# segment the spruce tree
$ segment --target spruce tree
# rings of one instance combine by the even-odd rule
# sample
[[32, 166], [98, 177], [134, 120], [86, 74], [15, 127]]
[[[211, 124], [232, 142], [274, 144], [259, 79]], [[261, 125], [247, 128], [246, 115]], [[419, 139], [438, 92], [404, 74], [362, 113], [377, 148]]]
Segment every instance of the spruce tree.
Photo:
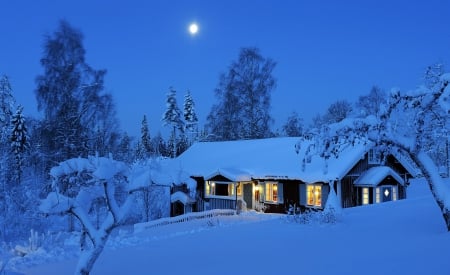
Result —
[[12, 125], [11, 138], [10, 137], [11, 144], [11, 148], [15, 158], [15, 178], [18, 184], [20, 183], [23, 166], [23, 158], [24, 154], [29, 147], [29, 139], [24, 117], [22, 116], [23, 107], [19, 106], [16, 112], [11, 121]]
[[171, 135], [169, 143], [171, 150], [171, 157], [173, 158], [177, 156], [177, 132], [178, 130], [181, 134], [184, 133], [184, 123], [182, 119], [181, 112], [177, 104], [176, 95], [176, 91], [171, 87], [167, 95], [166, 106], [166, 110], [162, 118], [163, 123], [164, 121], [164, 126], [168, 126], [172, 128]]
[[189, 90], [188, 90], [185, 96], [184, 105], [184, 118], [186, 125], [186, 130], [190, 132], [195, 132], [197, 129], [198, 119], [195, 110], [195, 103], [193, 99]]
[[153, 147], [151, 141], [146, 115], [144, 115], [143, 118], [141, 125], [141, 142], [142, 148], [144, 152], [143, 153], [144, 157], [147, 158], [151, 156], [154, 152]]

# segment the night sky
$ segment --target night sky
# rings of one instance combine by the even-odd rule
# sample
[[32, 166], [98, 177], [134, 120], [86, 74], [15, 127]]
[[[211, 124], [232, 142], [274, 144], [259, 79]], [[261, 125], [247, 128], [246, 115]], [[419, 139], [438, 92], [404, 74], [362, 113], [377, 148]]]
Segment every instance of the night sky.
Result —
[[[55, 31], [61, 18], [83, 32], [87, 63], [95, 69], [107, 69], [106, 90], [114, 95], [122, 129], [133, 135], [139, 135], [141, 121], [144, 114], [148, 117], [151, 135], [162, 129], [161, 117], [165, 109], [165, 97], [171, 85], [177, 90], [179, 107], [182, 108], [184, 94], [189, 88], [195, 101], [201, 126], [205, 123], [206, 117], [215, 101], [214, 92], [221, 72], [225, 72], [232, 61], [237, 59], [240, 47], [259, 47], [263, 56], [272, 58], [278, 63], [274, 73], [279, 83], [272, 95], [272, 114], [275, 119], [274, 128], [279, 128], [293, 110], [297, 111], [307, 124], [314, 115], [324, 112], [331, 103], [344, 99], [354, 102], [361, 95], [367, 94], [374, 84], [388, 91], [395, 86], [407, 91], [420, 85], [425, 67], [440, 61], [450, 71], [450, 1], [300, 1], [251, 0], [205, 1], [120, 1], [16, 0], [1, 2], [0, 7], [0, 74], [9, 75], [17, 102], [23, 105], [25, 114], [39, 117], [34, 90], [36, 76], [43, 73], [39, 61], [42, 56], [43, 36]], [[200, 30], [196, 36], [190, 36], [187, 26], [194, 21], [198, 22]]]

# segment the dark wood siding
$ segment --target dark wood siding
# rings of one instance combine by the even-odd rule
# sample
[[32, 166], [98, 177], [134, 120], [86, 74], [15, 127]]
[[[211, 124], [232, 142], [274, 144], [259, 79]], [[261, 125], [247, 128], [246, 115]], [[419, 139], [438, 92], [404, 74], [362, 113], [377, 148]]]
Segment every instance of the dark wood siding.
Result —
[[353, 183], [357, 177], [355, 176], [346, 176], [341, 180], [342, 202], [342, 207], [345, 208], [356, 206], [356, 199], [355, 188], [353, 185]]
[[404, 179], [410, 178], [411, 176], [408, 172], [403, 166], [394, 156], [390, 155], [386, 157], [386, 163], [385, 165], [390, 167], [391, 168], [396, 172]]
[[305, 206], [306, 206], [306, 201], [307, 197], [306, 190], [306, 185], [305, 183], [301, 183], [300, 185], [299, 183], [299, 201], [300, 205]]
[[321, 197], [322, 201], [321, 206], [323, 208], [325, 208], [328, 197], [330, 191], [330, 187], [329, 184], [325, 183], [323, 184], [322, 185], [322, 199]]
[[290, 204], [294, 205], [294, 204], [298, 206], [299, 204], [299, 185], [300, 181], [295, 180], [287, 181], [288, 180], [279, 182], [283, 184], [283, 195], [285, 208], [288, 209]]
[[347, 175], [360, 175], [368, 169], [369, 167], [367, 156], [367, 154], [365, 154], [364, 158], [357, 162], [349, 172]]

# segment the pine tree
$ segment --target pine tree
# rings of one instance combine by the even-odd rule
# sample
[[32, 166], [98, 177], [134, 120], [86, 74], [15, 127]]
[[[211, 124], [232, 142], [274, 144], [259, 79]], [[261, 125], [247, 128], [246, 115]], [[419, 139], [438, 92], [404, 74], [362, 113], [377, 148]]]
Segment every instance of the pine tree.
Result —
[[146, 115], [144, 115], [143, 118], [141, 125], [141, 143], [143, 148], [142, 148], [144, 152], [143, 152], [144, 157], [147, 158], [153, 154], [154, 152], [153, 147], [151, 141]]
[[184, 105], [184, 118], [186, 125], [186, 131], [192, 133], [196, 134], [197, 132], [198, 119], [195, 110], [195, 103], [193, 99], [189, 90], [188, 90], [185, 96]]
[[171, 87], [167, 95], [166, 105], [167, 109], [163, 115], [162, 120], [164, 122], [164, 126], [168, 126], [172, 127], [171, 139], [172, 145], [170, 145], [172, 152], [171, 157], [174, 158], [177, 156], [177, 129], [180, 133], [184, 133], [184, 123], [181, 116], [181, 112], [177, 104], [176, 97], [176, 91]]
[[[15, 100], [12, 94], [12, 90], [11, 85], [7, 76], [3, 74], [0, 78], [0, 126], [9, 128], [8, 127], [12, 117], [15, 104]], [[5, 140], [6, 136], [4, 135], [2, 130], [2, 139]]]
[[12, 126], [11, 139], [10, 137], [11, 143], [11, 148], [13, 153], [15, 157], [15, 171], [17, 183], [20, 183], [23, 166], [23, 156], [26, 151], [29, 147], [29, 138], [26, 127], [25, 123], [25, 119], [22, 114], [23, 108], [22, 106], [19, 106], [15, 114], [12, 119]]
[[132, 163], [134, 159], [133, 155], [131, 143], [132, 141], [129, 135], [125, 132], [122, 136], [118, 146], [117, 155], [117, 159], [126, 163]]

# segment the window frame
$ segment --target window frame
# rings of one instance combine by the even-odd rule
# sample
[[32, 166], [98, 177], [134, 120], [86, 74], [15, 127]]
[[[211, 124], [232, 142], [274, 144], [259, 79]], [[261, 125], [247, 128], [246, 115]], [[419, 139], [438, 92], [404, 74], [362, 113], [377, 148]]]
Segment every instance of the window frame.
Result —
[[[322, 195], [323, 189], [322, 190], [323, 184], [306, 184], [306, 205], [309, 207], [318, 208], [322, 208], [322, 201], [323, 193]], [[312, 200], [310, 200], [310, 196], [312, 196]], [[318, 204], [317, 201], [321, 201]]]
[[[267, 203], [278, 203], [279, 196], [278, 191], [279, 191], [278, 186], [279, 183], [275, 181], [268, 181], [264, 183], [264, 202]], [[275, 191], [276, 193], [274, 197], [274, 195]]]
[[[235, 191], [237, 185], [237, 191], [238, 197], [242, 197], [242, 190], [241, 183], [237, 182], [217, 181], [211, 181], [207, 180], [206, 182], [205, 180], [205, 193], [204, 197], [207, 198], [215, 198], [232, 199], [236, 199], [236, 195]], [[216, 193], [217, 187], [216, 189], [216, 184], [227, 185], [227, 189], [228, 195], [217, 195]]]
[[379, 203], [383, 202], [381, 200], [381, 187], [377, 186], [375, 189], [375, 203]]
[[362, 187], [361, 194], [362, 201], [361, 199], [361, 201], [362, 205], [366, 205], [370, 204], [370, 200], [369, 198], [370, 194], [370, 190], [369, 187]]
[[374, 149], [370, 149], [368, 152], [368, 164], [379, 164], [381, 163], [381, 159], [380, 154], [376, 154], [375, 150]]

